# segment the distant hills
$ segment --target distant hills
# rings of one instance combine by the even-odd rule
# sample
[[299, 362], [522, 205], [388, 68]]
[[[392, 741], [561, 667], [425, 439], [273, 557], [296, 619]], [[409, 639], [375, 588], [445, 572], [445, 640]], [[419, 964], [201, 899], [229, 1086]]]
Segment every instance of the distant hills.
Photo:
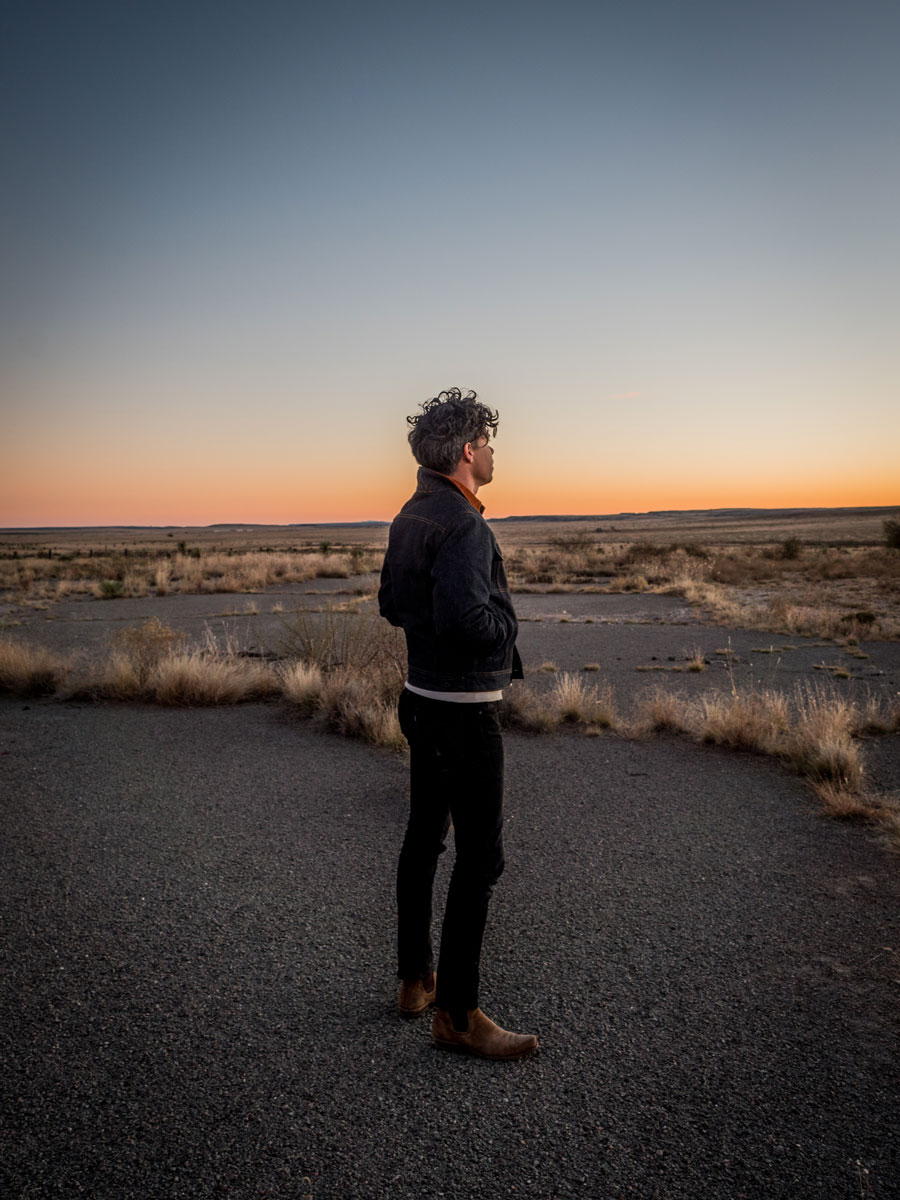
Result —
[[[488, 518], [493, 523], [625, 522], [652, 519], [686, 519], [774, 521], [807, 517], [895, 515], [900, 509], [899, 504], [890, 506], [791, 508], [770, 509], [764, 508], [724, 508], [704, 510], [658, 510], [596, 514], [530, 514]], [[217, 522], [205, 526], [147, 525], [61, 526], [6, 527], [2, 532], [49, 532], [68, 529], [113, 529], [137, 531], [158, 530], [201, 529], [236, 532], [276, 528], [301, 530], [305, 529], [382, 528], [391, 524], [387, 519], [331, 522], [286, 522], [282, 524], [243, 522]]]
[[625, 512], [589, 515], [576, 514], [570, 515], [522, 515], [491, 519], [496, 523], [507, 521], [528, 522], [617, 521], [657, 518], [692, 518], [758, 520], [791, 518], [805, 516], [856, 515], [868, 515], [887, 514], [896, 512], [900, 505], [893, 506], [796, 508], [769, 509], [763, 508], [730, 508], [703, 510], [651, 510], [644, 512]]

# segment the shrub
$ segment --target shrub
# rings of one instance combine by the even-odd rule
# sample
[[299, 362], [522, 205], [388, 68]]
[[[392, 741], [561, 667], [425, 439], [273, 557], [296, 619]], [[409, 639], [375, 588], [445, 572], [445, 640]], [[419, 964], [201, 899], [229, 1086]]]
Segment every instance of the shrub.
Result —
[[404, 634], [373, 612], [362, 613], [330, 607], [323, 612], [299, 611], [283, 621], [280, 647], [285, 656], [318, 666], [323, 673], [341, 667], [348, 667], [378, 675], [388, 689], [397, 695], [406, 678], [406, 649]]
[[784, 560], [794, 560], [799, 559], [802, 547], [802, 542], [797, 537], [791, 537], [784, 540], [781, 544], [779, 555]]
[[896, 519], [888, 518], [883, 521], [883, 530], [885, 543], [888, 548], [893, 549], [900, 549], [900, 519]]
[[167, 655], [179, 649], [184, 641], [184, 636], [164, 624], [154, 616], [139, 626], [127, 627], [113, 634], [109, 640], [113, 653], [124, 664], [129, 664], [137, 681], [141, 684], [145, 684], [152, 669]]
[[865, 627], [869, 627], [874, 624], [877, 619], [876, 614], [869, 610], [861, 610], [843, 615], [840, 619], [842, 624], [851, 624], [855, 626]]

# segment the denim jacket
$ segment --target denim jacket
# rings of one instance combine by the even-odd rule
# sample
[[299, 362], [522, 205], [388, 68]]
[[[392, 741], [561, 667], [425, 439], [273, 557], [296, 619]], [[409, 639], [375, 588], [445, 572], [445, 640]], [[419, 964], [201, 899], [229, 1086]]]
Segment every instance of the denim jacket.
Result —
[[489, 526], [450, 479], [429, 469], [419, 468], [417, 489], [393, 521], [381, 576], [379, 607], [383, 617], [406, 632], [409, 682], [416, 686], [437, 691], [485, 691], [502, 689], [513, 678], [523, 678], [521, 661], [515, 646], [518, 627], [509, 592], [500, 549]]

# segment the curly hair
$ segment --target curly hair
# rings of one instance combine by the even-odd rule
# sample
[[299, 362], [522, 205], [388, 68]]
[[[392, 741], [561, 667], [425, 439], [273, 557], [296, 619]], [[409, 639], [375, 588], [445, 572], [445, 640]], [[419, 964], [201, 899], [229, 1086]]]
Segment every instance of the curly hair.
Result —
[[489, 439], [496, 431], [499, 421], [499, 414], [477, 400], [477, 393], [469, 390], [464, 396], [458, 388], [450, 388], [421, 404], [422, 412], [407, 417], [407, 422], [411, 427], [408, 438], [414, 456], [420, 465], [443, 474], [452, 474], [459, 462], [465, 445], [483, 436]]

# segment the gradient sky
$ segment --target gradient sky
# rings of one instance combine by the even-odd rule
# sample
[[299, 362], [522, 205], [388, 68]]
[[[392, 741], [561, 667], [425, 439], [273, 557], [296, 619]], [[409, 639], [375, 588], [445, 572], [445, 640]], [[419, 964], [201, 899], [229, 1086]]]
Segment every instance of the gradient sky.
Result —
[[884, 3], [571, 3], [343, 3], [6, 0], [0, 32], [1, 291], [0, 304], [0, 525], [275, 523], [391, 517], [412, 489], [415, 466], [405, 441], [405, 415], [445, 386], [473, 387], [502, 414], [494, 483], [481, 494], [491, 515], [742, 506], [884, 505], [900, 502], [900, 8]]

